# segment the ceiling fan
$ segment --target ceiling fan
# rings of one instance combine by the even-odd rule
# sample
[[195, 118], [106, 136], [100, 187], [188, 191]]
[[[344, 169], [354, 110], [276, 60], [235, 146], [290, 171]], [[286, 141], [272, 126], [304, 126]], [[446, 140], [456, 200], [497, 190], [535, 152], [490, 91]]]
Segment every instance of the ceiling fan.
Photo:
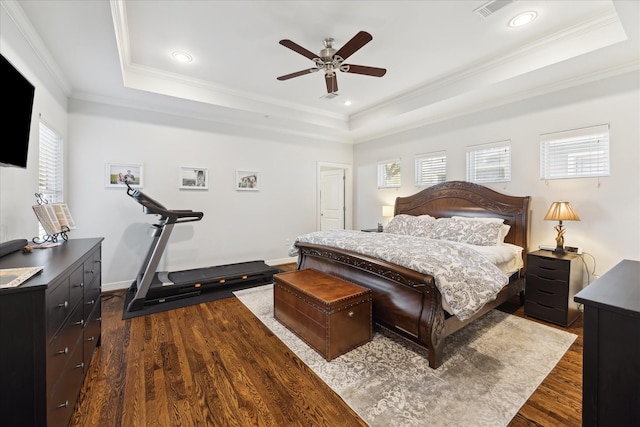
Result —
[[343, 62], [366, 44], [372, 40], [372, 36], [368, 33], [364, 31], [360, 31], [350, 40], [338, 50], [333, 47], [334, 39], [330, 38], [324, 39], [324, 47], [318, 55], [287, 39], [281, 40], [280, 44], [308, 58], [315, 62], [315, 67], [277, 77], [278, 80], [282, 81], [323, 70], [325, 74], [327, 92], [330, 94], [337, 92], [338, 88], [336, 76], [336, 70], [349, 73], [380, 77], [385, 75], [387, 69], [351, 64], [344, 64]]

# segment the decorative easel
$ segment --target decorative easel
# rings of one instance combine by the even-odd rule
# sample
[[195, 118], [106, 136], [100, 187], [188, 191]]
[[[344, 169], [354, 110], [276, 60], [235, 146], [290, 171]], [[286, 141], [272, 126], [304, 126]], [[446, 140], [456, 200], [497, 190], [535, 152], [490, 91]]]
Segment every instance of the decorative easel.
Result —
[[[50, 234], [46, 234], [42, 237], [38, 236], [33, 238], [32, 242], [36, 244], [52, 243], [56, 243], [60, 237], [63, 241], [67, 241], [68, 239], [67, 233], [71, 230], [67, 225], [60, 225], [60, 231]], [[36, 201], [39, 206], [46, 205], [49, 203], [45, 196], [41, 193], [35, 193]], [[39, 215], [34, 205], [34, 210], [36, 210], [36, 215], [46, 231], [48, 229], [43, 222], [43, 220]]]

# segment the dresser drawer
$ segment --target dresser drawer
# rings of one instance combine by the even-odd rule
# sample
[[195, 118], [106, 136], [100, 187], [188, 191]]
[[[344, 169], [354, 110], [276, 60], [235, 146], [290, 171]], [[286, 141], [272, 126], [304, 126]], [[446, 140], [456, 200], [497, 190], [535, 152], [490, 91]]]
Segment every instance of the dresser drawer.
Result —
[[85, 323], [84, 338], [84, 359], [85, 367], [89, 366], [92, 356], [101, 337], [101, 305], [99, 299], [98, 302]]
[[84, 321], [82, 315], [82, 308], [79, 304], [72, 313], [68, 321], [62, 328], [52, 339], [47, 346], [47, 383], [48, 387], [52, 387], [58, 380], [63, 368], [68, 362], [71, 357], [72, 351], [81, 339], [84, 328]]
[[[84, 274], [84, 281], [85, 287], [95, 284], [94, 279], [100, 276], [101, 272], [101, 252], [98, 248], [83, 264]], [[98, 287], [100, 282], [98, 280]]]
[[47, 418], [48, 426], [64, 426], [68, 425], [84, 378], [83, 359], [83, 348], [82, 344], [79, 340], [76, 345], [72, 350], [66, 364], [60, 374], [59, 380], [52, 388], [49, 392]]
[[83, 267], [79, 267], [71, 274], [69, 283], [70, 295], [70, 303], [74, 308], [76, 304], [82, 300], [84, 294], [83, 289], [85, 284], [84, 280]]
[[47, 337], [53, 337], [58, 330], [62, 325], [64, 321], [71, 312], [73, 307], [70, 300], [70, 280], [68, 277], [60, 283], [50, 292], [46, 295], [46, 308], [47, 330]]

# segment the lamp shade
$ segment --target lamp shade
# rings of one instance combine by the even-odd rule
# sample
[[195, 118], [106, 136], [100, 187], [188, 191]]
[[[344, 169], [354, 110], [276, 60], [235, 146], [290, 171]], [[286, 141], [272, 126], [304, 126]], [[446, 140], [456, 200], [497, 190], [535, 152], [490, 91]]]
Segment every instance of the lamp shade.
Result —
[[394, 215], [394, 206], [388, 205], [383, 205], [382, 208], [382, 216], [385, 217], [393, 217]]
[[543, 220], [569, 221], [581, 221], [578, 215], [573, 209], [568, 202], [560, 201], [556, 202], [553, 202]]

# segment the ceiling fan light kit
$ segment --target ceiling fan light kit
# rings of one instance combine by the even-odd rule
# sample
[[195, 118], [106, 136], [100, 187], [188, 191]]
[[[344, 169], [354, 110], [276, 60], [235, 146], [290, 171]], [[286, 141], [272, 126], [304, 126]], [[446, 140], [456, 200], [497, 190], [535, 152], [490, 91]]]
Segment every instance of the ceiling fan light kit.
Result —
[[336, 74], [336, 70], [347, 73], [359, 74], [377, 77], [381, 77], [385, 75], [386, 69], [381, 68], [342, 63], [348, 58], [373, 39], [369, 32], [361, 31], [337, 51], [333, 46], [334, 38], [324, 38], [324, 47], [318, 55], [287, 39], [282, 40], [278, 43], [312, 60], [316, 64], [314, 68], [307, 69], [278, 77], [276, 79], [282, 81], [319, 71], [324, 71], [326, 83], [327, 93], [331, 94], [337, 92], [338, 88]]

